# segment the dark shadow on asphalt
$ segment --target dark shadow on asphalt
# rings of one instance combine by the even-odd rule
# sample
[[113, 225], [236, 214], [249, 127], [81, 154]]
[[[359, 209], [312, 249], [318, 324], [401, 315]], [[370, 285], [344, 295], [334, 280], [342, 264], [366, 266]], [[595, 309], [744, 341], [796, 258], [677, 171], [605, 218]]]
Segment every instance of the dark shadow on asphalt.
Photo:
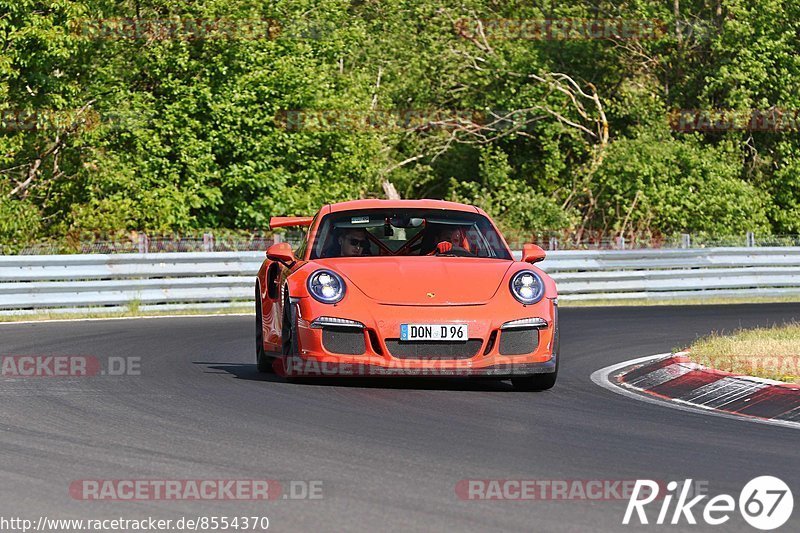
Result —
[[193, 363], [207, 367], [206, 373], [226, 373], [238, 379], [254, 381], [284, 383], [301, 386], [401, 389], [430, 390], [477, 391], [516, 392], [509, 380], [502, 381], [489, 378], [446, 378], [432, 377], [428, 378], [404, 377], [371, 378], [367, 377], [338, 378], [334, 377], [319, 377], [295, 379], [290, 383], [284, 378], [271, 373], [262, 373], [258, 372], [255, 364], [202, 362]]
[[255, 364], [233, 363], [199, 362], [192, 362], [194, 364], [208, 367], [205, 373], [216, 374], [228, 374], [240, 379], [255, 381], [270, 382], [286, 382], [285, 379], [273, 373], [262, 373], [258, 371]]

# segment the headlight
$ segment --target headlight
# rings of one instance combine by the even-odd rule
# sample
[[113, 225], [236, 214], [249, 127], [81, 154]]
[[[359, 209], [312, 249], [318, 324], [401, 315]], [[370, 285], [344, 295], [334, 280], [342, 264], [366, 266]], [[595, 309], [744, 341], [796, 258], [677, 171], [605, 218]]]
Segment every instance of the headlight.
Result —
[[510, 289], [513, 296], [522, 303], [528, 305], [537, 303], [544, 297], [544, 283], [542, 279], [536, 272], [529, 270], [524, 270], [515, 274], [512, 278], [510, 284]]
[[343, 297], [345, 293], [345, 285], [343, 279], [337, 274], [329, 270], [317, 270], [309, 276], [307, 284], [309, 292], [314, 298], [323, 303], [327, 303], [331, 304], [339, 302]]

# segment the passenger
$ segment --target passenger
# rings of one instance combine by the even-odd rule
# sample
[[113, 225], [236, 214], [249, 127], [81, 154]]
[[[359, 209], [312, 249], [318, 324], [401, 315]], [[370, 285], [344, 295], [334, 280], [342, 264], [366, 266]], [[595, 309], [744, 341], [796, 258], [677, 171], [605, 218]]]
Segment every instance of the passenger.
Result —
[[340, 248], [340, 256], [346, 257], [370, 255], [370, 242], [366, 230], [358, 228], [351, 228], [344, 231], [344, 233], [338, 237], [338, 241]]

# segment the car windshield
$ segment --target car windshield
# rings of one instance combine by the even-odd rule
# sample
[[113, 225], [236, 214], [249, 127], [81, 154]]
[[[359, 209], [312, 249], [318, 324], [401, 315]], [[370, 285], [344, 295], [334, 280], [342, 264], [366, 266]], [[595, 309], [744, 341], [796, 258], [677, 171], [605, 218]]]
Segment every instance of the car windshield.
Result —
[[397, 256], [448, 256], [493, 258], [511, 260], [512, 256], [492, 224], [485, 216], [475, 213], [437, 209], [374, 209], [333, 213], [324, 217], [320, 224], [311, 253], [311, 259], [339, 257]]

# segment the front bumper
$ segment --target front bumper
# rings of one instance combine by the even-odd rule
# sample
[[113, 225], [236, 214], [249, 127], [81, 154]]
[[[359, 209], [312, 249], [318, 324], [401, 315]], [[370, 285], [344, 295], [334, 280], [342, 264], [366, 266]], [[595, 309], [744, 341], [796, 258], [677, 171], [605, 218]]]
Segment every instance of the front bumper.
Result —
[[[547, 298], [532, 306], [510, 305], [505, 302], [492, 302], [482, 305], [456, 306], [402, 306], [380, 305], [350, 309], [345, 306], [322, 305], [308, 297], [296, 301], [299, 354], [284, 359], [279, 370], [289, 376], [479, 376], [503, 378], [556, 372], [557, 348], [554, 344], [557, 315], [555, 301]], [[438, 344], [422, 346], [419, 353], [405, 349], [400, 354], [400, 326], [405, 323], [469, 324], [469, 346], [451, 346], [437, 354]], [[351, 353], [341, 353], [350, 350], [331, 345], [330, 338], [322, 339], [326, 328], [311, 325], [321, 315], [356, 321], [364, 326], [347, 331], [349, 338], [357, 341]], [[512, 329], [502, 329], [507, 322], [538, 317], [541, 323], [535, 327], [536, 341], [529, 349], [505, 341], [512, 338]], [[513, 335], [524, 331], [513, 327]]]
[[407, 367], [402, 364], [385, 366], [360, 363], [346, 363], [326, 361], [320, 361], [315, 358], [292, 357], [287, 359], [281, 373], [287, 376], [332, 377], [490, 377], [499, 379], [556, 372], [556, 356], [552, 356], [549, 361], [541, 363], [517, 363], [480, 367], [461, 366], [453, 363], [448, 363], [441, 366], [428, 365], [413, 367]]

